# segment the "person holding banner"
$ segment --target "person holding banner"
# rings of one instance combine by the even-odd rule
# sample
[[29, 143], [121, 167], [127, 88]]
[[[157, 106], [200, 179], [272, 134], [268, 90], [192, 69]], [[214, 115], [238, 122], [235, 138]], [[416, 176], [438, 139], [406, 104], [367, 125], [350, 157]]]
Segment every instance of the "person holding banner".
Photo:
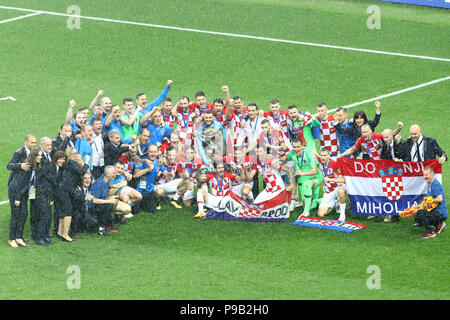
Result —
[[448, 211], [446, 203], [444, 191], [441, 183], [436, 179], [434, 170], [430, 167], [425, 167], [423, 174], [424, 178], [427, 184], [427, 189], [426, 196], [432, 198], [432, 202], [429, 208], [425, 202], [421, 205], [414, 206], [419, 209], [414, 217], [416, 223], [423, 226], [425, 229], [425, 233], [420, 237], [424, 239], [434, 237], [442, 231], [446, 225], [445, 221], [448, 217]]
[[410, 138], [406, 139], [405, 152], [406, 156], [405, 161], [422, 161], [431, 160], [436, 158], [436, 156], [439, 156], [439, 163], [442, 164], [447, 160], [447, 154], [442, 150], [438, 144], [435, 139], [428, 137], [422, 135], [421, 129], [419, 125], [415, 124], [410, 127]]
[[336, 199], [338, 199], [339, 205], [339, 221], [345, 221], [346, 198], [345, 179], [342, 175], [336, 161], [332, 160], [329, 148], [323, 147], [320, 151], [319, 155], [323, 177], [323, 188], [324, 194], [319, 206], [318, 215], [321, 218], [328, 214], [335, 205]]
[[[206, 217], [206, 213], [204, 207], [212, 208], [218, 206], [223, 198], [227, 193], [231, 191], [232, 187], [232, 181], [236, 182], [240, 182], [240, 177], [234, 175], [228, 172], [225, 172], [224, 164], [220, 162], [214, 162], [213, 164], [215, 172], [205, 175], [203, 173], [198, 182], [199, 186], [197, 193], [198, 212], [193, 218], [202, 218]], [[207, 189], [203, 186], [208, 183], [211, 189], [211, 193], [208, 193]]]
[[356, 140], [355, 144], [344, 152], [337, 155], [338, 159], [345, 156], [353, 154], [357, 149], [362, 149], [364, 153], [363, 155], [363, 159], [380, 160], [381, 156], [382, 146], [381, 141], [383, 141], [383, 134], [375, 132], [373, 132], [369, 124], [363, 124], [361, 130], [362, 136]]
[[[280, 163], [279, 159], [272, 158], [271, 154], [267, 154], [265, 146], [259, 144], [256, 149], [257, 161], [257, 168], [259, 172], [263, 178], [266, 184], [265, 188], [262, 192], [258, 194], [254, 201], [255, 204], [263, 202], [272, 199], [280, 194], [284, 190], [291, 192], [294, 197], [296, 194], [296, 190], [293, 185], [293, 181], [294, 181], [292, 169]], [[282, 171], [288, 172], [288, 177], [291, 184], [286, 188], [280, 173]]]
[[301, 216], [309, 216], [311, 210], [315, 209], [321, 201], [318, 200], [320, 188], [323, 181], [322, 175], [318, 168], [318, 162], [313, 151], [304, 147], [302, 140], [296, 139], [292, 141], [293, 150], [287, 155], [287, 159], [291, 160], [295, 165], [295, 170], [294, 172], [297, 180], [298, 188], [298, 192], [300, 193], [304, 208], [304, 210]]

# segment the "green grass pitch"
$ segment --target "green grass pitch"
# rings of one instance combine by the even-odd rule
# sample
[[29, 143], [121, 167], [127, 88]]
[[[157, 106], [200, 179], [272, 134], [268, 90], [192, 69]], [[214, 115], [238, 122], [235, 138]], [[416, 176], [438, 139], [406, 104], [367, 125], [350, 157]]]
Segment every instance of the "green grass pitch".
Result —
[[[411, 228], [411, 219], [392, 224], [366, 220], [349, 213], [347, 220], [367, 224], [369, 228], [348, 234], [342, 232], [288, 225], [301, 213], [298, 208], [285, 223], [248, 223], [194, 220], [195, 208], [172, 209], [166, 206], [156, 214], [140, 213], [111, 237], [100, 237], [91, 233], [73, 244], [58, 243], [47, 248], [31, 244], [30, 248], [12, 249], [7, 246], [10, 215], [9, 204], [0, 205], [0, 299], [166, 299], [170, 300], [199, 299], [345, 299], [449, 299], [449, 228], [433, 239], [420, 240], [421, 230]], [[283, 107], [294, 104], [313, 113], [318, 102], [326, 102], [331, 109], [450, 76], [450, 62], [228, 36], [87, 19], [80, 19], [80, 29], [68, 29], [66, 16], [41, 14], [0, 25], [0, 97], [13, 96], [18, 101], [0, 101], [2, 125], [0, 129], [1, 149], [0, 201], [7, 200], [7, 163], [15, 150], [20, 147], [26, 134], [56, 137], [71, 98], [77, 100], [77, 107], [88, 105], [100, 88], [119, 105], [123, 98], [145, 92], [151, 98], [156, 97], [170, 78], [175, 82], [168, 96], [176, 99], [182, 95], [193, 96], [197, 90], [205, 90], [209, 102], [222, 95], [220, 85], [229, 85], [231, 95], [241, 95], [246, 103], [255, 102], [265, 109], [272, 98], [279, 98]], [[64, 13], [70, 5], [78, 5], [83, 16], [280, 39], [450, 59], [449, 10], [393, 4], [375, 1], [213, 0], [96, 1], [78, 0], [4, 0], [0, 5]], [[382, 117], [377, 131], [394, 127], [398, 120], [404, 122], [403, 137], [407, 137], [410, 124], [419, 123], [425, 135], [436, 138], [443, 150], [450, 152], [449, 118], [450, 80], [381, 99]], [[381, 29], [369, 29], [366, 22], [370, 15], [366, 10], [371, 4], [380, 7]], [[81, 276], [79, 289], [69, 289], [69, 266], [78, 266]], [[370, 266], [379, 266], [381, 289], [369, 289]], [[0, 9], [0, 21], [29, 14], [23, 11]], [[443, 165], [443, 187], [449, 195], [450, 173], [449, 162]], [[352, 109], [362, 108], [371, 118], [376, 110], [372, 101]], [[29, 227], [27, 223], [25, 237], [29, 239]]]

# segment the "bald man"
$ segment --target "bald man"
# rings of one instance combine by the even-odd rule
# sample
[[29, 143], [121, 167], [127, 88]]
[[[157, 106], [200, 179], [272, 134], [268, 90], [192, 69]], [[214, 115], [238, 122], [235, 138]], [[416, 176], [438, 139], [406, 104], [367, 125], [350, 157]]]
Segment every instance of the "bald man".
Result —
[[27, 171], [30, 170], [30, 167], [25, 161], [33, 148], [36, 147], [37, 141], [35, 136], [30, 134], [26, 136], [24, 141], [24, 145], [15, 152], [10, 160], [7, 165], [7, 169], [11, 171], [11, 173], [8, 182], [8, 186], [13, 177], [18, 170], [23, 170]]
[[394, 139], [394, 131], [390, 129], [385, 129], [382, 133], [383, 136], [381, 156], [381, 159], [386, 160], [402, 161], [405, 157], [404, 152], [405, 141], [401, 138], [400, 134], [397, 134]]
[[442, 164], [447, 160], [447, 154], [441, 149], [436, 140], [430, 137], [424, 136], [422, 134], [420, 126], [415, 124], [410, 127], [410, 137], [406, 140], [404, 152], [405, 152], [405, 161], [423, 161], [435, 159], [439, 156], [439, 163]]
[[141, 202], [136, 204], [141, 209], [148, 212], [156, 212], [156, 200], [154, 192], [155, 186], [159, 176], [167, 169], [163, 163], [158, 157], [158, 149], [156, 145], [149, 145], [147, 155], [141, 157], [140, 161], [135, 164], [135, 170], [133, 176], [138, 182], [136, 190], [142, 194], [143, 198]]

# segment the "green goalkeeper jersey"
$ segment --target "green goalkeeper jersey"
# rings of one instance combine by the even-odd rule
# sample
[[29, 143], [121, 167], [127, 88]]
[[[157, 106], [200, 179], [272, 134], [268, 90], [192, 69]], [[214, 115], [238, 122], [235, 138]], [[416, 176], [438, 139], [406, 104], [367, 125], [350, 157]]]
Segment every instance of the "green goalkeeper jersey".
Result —
[[[306, 172], [311, 171], [313, 166], [319, 167], [318, 165], [318, 161], [316, 157], [312, 151], [304, 149], [301, 155], [297, 156], [293, 150], [288, 153], [287, 158], [294, 162], [295, 166], [294, 173], [298, 170], [302, 172]], [[317, 179], [321, 185], [322, 177], [321, 172], [318, 168], [317, 173], [314, 175], [302, 176], [297, 179], [297, 182], [300, 183], [306, 179]]]

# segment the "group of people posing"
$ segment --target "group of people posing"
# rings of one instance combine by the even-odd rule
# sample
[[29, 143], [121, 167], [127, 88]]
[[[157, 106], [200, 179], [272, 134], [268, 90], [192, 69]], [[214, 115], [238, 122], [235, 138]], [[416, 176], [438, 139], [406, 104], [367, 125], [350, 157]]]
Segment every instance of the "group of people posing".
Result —
[[[155, 101], [148, 102], [146, 93], [139, 93], [135, 99], [124, 98], [121, 105], [116, 105], [100, 90], [88, 107], [82, 107], [74, 111], [77, 101], [70, 101], [65, 120], [55, 138], [41, 137], [37, 147], [37, 137], [31, 134], [25, 137], [24, 145], [14, 153], [7, 166], [11, 172], [8, 182], [8, 192], [11, 209], [10, 231], [8, 245], [14, 248], [30, 246], [23, 236], [29, 205], [31, 239], [43, 247], [54, 243], [51, 238], [56, 237], [65, 242], [74, 242], [82, 232], [96, 232], [103, 237], [118, 229], [116, 225], [125, 223], [140, 211], [155, 212], [165, 203], [177, 209], [197, 205], [198, 211], [194, 218], [205, 218], [207, 209], [215, 206], [230, 190], [249, 203], [260, 203], [275, 197], [285, 190], [291, 193], [290, 211], [303, 206], [302, 216], [309, 216], [311, 210], [318, 208], [318, 216], [323, 217], [336, 208], [341, 221], [345, 221], [346, 203], [345, 179], [336, 163], [337, 158], [347, 157], [377, 160], [386, 159], [409, 161], [420, 161], [438, 158], [441, 164], [448, 158], [434, 139], [422, 135], [419, 125], [412, 125], [406, 142], [400, 134], [403, 125], [400, 121], [394, 130], [374, 131], [381, 119], [381, 104], [376, 100], [375, 117], [370, 121], [364, 112], [358, 109], [350, 120], [346, 108], [338, 108], [334, 115], [330, 115], [326, 103], [317, 104], [317, 116], [292, 105], [282, 110], [279, 99], [270, 100], [268, 108], [260, 109], [256, 103], [245, 104], [240, 96], [231, 97], [228, 86], [221, 86], [224, 96], [208, 102], [204, 92], [197, 92], [192, 102], [188, 96], [181, 96], [176, 102], [167, 96], [174, 83], [170, 80]], [[438, 212], [446, 218], [445, 196], [442, 195]], [[440, 219], [434, 227], [442, 226], [444, 219]], [[396, 217], [387, 217], [384, 221], [396, 221]], [[322, 188], [323, 196], [319, 197]]]

